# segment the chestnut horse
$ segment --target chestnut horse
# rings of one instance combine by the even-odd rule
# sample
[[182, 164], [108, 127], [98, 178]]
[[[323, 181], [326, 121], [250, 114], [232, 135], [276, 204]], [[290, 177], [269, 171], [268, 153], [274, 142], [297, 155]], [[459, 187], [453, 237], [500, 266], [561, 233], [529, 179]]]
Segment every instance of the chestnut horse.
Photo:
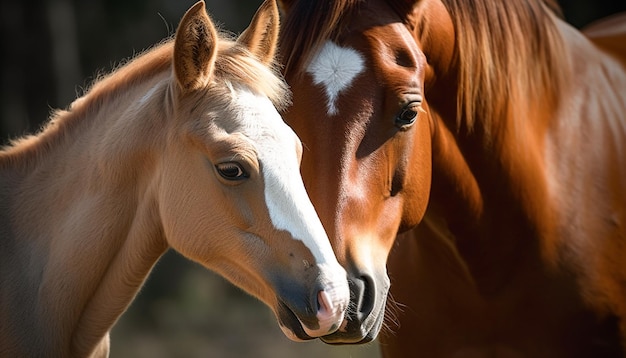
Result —
[[306, 187], [332, 243], [339, 262], [347, 269], [353, 301], [341, 330], [322, 339], [331, 343], [359, 343], [373, 340], [381, 329], [390, 283], [391, 291], [387, 327], [380, 341], [385, 357], [622, 357], [626, 334], [626, 85], [626, 16], [592, 26], [585, 35], [564, 22], [554, 1], [523, 0], [342, 0], [326, 1], [282, 0], [281, 51], [285, 77], [293, 92], [293, 105], [283, 114], [304, 144], [302, 171]]
[[218, 34], [201, 1], [192, 7], [182, 19], [173, 41], [166, 41], [98, 81], [66, 111], [57, 111], [48, 125], [39, 134], [16, 141], [0, 154], [0, 357], [63, 357], [108, 356], [110, 329], [135, 296], [155, 262], [169, 247], [221, 274], [271, 307], [287, 337], [305, 334], [315, 337], [333, 333], [341, 323], [350, 298], [345, 270], [338, 264], [322, 225], [306, 193], [299, 171], [301, 144], [294, 132], [283, 122], [275, 106], [284, 106], [290, 95], [282, 79], [276, 75], [272, 65], [277, 42], [279, 13], [275, 0], [268, 1], [258, 11], [249, 27], [236, 41]]

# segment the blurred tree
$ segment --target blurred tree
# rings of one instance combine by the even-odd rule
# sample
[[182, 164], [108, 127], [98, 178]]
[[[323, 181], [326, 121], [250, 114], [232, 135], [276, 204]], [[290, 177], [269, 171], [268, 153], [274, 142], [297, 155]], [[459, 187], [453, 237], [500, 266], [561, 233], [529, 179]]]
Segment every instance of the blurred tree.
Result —
[[0, 133], [3, 139], [10, 135], [18, 134], [37, 125], [47, 118], [48, 109], [47, 100], [54, 96], [54, 84], [52, 64], [50, 60], [52, 42], [49, 36], [46, 19], [45, 0], [33, 0], [27, 7], [25, 2], [9, 1], [1, 1], [0, 6], [0, 23], [2, 56], [0, 56], [0, 86], [1, 90], [0, 105]]

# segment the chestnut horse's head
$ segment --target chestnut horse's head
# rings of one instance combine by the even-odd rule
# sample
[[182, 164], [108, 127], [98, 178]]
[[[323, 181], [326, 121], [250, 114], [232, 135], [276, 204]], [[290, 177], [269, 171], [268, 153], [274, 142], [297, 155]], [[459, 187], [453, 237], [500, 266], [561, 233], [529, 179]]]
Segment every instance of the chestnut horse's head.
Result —
[[[280, 46], [286, 79], [293, 92], [293, 104], [284, 114], [284, 118], [300, 137], [304, 146], [302, 169], [305, 185], [328, 234], [339, 261], [348, 271], [353, 300], [349, 315], [339, 331], [322, 339], [330, 343], [358, 343], [374, 339], [382, 326], [389, 284], [386, 268], [387, 258], [398, 232], [416, 225], [423, 217], [429, 197], [431, 178], [431, 137], [433, 122], [425, 96], [425, 84], [432, 72], [412, 25], [419, 7], [434, 7], [430, 13], [436, 16], [441, 12], [450, 27], [446, 30], [453, 31], [447, 13], [439, 11], [441, 3], [432, 1], [313, 1], [283, 0], [281, 4], [284, 15]], [[451, 56], [448, 52], [436, 56]], [[433, 16], [433, 23], [440, 20]]]

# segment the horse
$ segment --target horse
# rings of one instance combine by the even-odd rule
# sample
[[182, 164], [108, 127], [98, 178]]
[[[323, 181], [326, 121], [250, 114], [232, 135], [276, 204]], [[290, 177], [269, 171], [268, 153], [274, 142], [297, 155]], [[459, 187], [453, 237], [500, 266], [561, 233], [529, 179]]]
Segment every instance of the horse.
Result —
[[269, 0], [260, 7], [246, 30], [236, 39], [219, 32], [200, 1], [184, 14], [173, 39], [168, 39], [99, 79], [66, 110], [58, 110], [39, 133], [16, 140], [0, 152], [0, 328], [0, 357], [107, 357], [110, 348], [109, 331], [133, 299], [157, 260], [170, 248], [216, 272], [270, 307], [287, 337], [305, 334], [315, 337], [330, 334], [340, 327], [349, 299], [347, 275], [334, 256], [331, 245], [307, 195], [299, 171], [302, 144], [277, 111], [290, 100], [289, 91], [274, 63], [280, 16], [275, 1]]
[[379, 338], [384, 357], [622, 357], [626, 344], [626, 170], [626, 14], [591, 26], [583, 33], [564, 22], [557, 2], [548, 0], [367, 0], [331, 0], [327, 1], [281, 0], [281, 38], [279, 44], [284, 77], [292, 90], [292, 105], [281, 114], [303, 142], [304, 151], [301, 169], [306, 188], [328, 234], [339, 262], [346, 268], [353, 299], [341, 329], [321, 339], [331, 344], [359, 344]]

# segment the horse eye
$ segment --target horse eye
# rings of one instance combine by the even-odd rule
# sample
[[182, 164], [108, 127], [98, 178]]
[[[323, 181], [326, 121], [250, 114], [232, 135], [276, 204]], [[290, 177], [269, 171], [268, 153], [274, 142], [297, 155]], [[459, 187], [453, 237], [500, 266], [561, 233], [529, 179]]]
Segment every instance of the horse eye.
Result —
[[233, 181], [238, 180], [243, 180], [249, 177], [249, 174], [245, 170], [239, 163], [235, 162], [226, 162], [224, 163], [220, 163], [215, 166], [218, 172], [224, 179]]
[[397, 116], [395, 120], [396, 126], [402, 128], [414, 123], [418, 115], [418, 106], [412, 105], [413, 106], [408, 106], [403, 109]]

